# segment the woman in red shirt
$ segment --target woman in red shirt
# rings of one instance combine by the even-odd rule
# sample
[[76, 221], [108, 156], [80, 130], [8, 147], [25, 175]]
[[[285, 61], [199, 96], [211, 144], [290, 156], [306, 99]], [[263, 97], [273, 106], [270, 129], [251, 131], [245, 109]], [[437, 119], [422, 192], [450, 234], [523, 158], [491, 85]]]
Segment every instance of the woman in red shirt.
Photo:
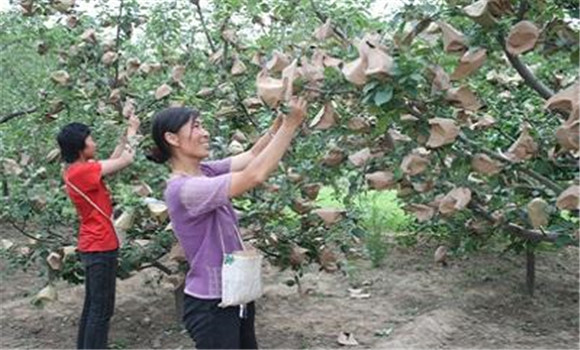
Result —
[[[124, 137], [109, 159], [95, 161], [96, 145], [91, 136], [89, 127], [80, 123], [71, 123], [62, 128], [57, 138], [61, 154], [67, 165], [64, 175], [66, 190], [78, 213], [80, 224], [77, 247], [85, 269], [85, 301], [79, 327], [77, 349], [106, 349], [107, 345], [109, 322], [114, 310], [116, 273], [119, 241], [114, 228], [112, 218], [113, 210], [110, 194], [102, 177], [121, 170], [131, 164], [134, 158], [134, 152]], [[137, 132], [140, 123], [136, 116], [131, 116], [126, 138], [132, 138]]]

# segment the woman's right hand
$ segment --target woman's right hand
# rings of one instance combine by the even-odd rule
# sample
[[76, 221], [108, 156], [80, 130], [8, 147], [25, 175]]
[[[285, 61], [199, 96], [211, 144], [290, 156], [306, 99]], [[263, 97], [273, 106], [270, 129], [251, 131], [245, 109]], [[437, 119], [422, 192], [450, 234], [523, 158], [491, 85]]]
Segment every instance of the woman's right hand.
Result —
[[293, 128], [297, 128], [301, 125], [305, 118], [307, 113], [307, 102], [304, 98], [300, 97], [293, 97], [289, 102], [290, 111], [288, 114], [284, 119], [283, 125], [285, 125]]
[[102, 167], [101, 171], [103, 176], [115, 173], [123, 169], [131, 164], [134, 160], [135, 153], [133, 149], [127, 145], [124, 145], [122, 150], [119, 156], [115, 158], [106, 159], [106, 160], [99, 161]]
[[129, 116], [128, 121], [128, 125], [127, 136], [131, 137], [135, 135], [138, 131], [140, 126], [140, 120], [137, 116], [137, 115], [133, 113]]

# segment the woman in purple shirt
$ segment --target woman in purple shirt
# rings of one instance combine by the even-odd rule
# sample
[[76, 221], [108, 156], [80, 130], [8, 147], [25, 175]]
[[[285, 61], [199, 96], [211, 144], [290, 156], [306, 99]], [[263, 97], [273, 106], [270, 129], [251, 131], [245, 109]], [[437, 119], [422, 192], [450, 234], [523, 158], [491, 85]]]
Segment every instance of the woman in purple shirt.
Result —
[[168, 161], [172, 172], [164, 194], [174, 232], [183, 248], [190, 267], [186, 276], [183, 318], [185, 326], [199, 349], [257, 349], [254, 325], [255, 306], [253, 302], [247, 305], [245, 315], [240, 316], [238, 307], [222, 308], [218, 306], [221, 300], [221, 270], [223, 254], [242, 249], [236, 235], [238, 221], [231, 204], [231, 198], [239, 196], [263, 183], [277, 167], [280, 160], [289, 146], [297, 130], [305, 118], [307, 106], [303, 99], [294, 98], [289, 103], [290, 111], [288, 115], [277, 118], [267, 134], [261, 137], [250, 150], [230, 158], [214, 161], [203, 161], [209, 154], [210, 136], [203, 127], [197, 111], [187, 108], [168, 108], [158, 113], [153, 120], [152, 135], [157, 147], [151, 159], [161, 163]]

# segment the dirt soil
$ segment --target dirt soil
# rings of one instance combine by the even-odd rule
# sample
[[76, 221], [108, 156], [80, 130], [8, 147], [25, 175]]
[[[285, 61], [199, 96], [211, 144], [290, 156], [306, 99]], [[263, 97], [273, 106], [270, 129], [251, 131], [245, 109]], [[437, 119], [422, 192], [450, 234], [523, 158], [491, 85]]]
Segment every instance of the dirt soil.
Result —
[[[360, 344], [349, 348], [419, 348], [423, 349], [462, 348], [579, 349], [579, 278], [578, 248], [569, 248], [537, 255], [536, 293], [532, 299], [525, 294], [525, 258], [514, 254], [479, 253], [466, 259], [452, 258], [447, 268], [433, 264], [433, 247], [425, 246], [410, 248], [392, 248], [382, 268], [373, 269], [365, 262], [356, 262], [348, 275], [341, 273], [330, 274], [318, 271], [314, 265], [303, 278], [304, 295], [299, 295], [295, 288], [284, 284], [291, 276], [290, 271], [280, 272], [270, 266], [265, 266], [265, 295], [257, 304], [257, 337], [261, 348], [339, 348], [337, 338], [340, 332], [350, 332]], [[5, 260], [0, 260], [0, 348], [74, 348], [76, 339], [77, 325], [82, 306], [84, 290], [82, 286], [58, 285], [59, 300], [40, 309], [30, 304], [30, 297], [43, 287], [44, 279], [35, 271], [11, 273]], [[111, 323], [110, 348], [164, 348], [171, 349], [194, 348], [193, 342], [177, 321], [173, 294], [166, 284], [157, 284], [159, 273], [153, 270], [145, 270], [128, 279], [118, 282], [116, 311]], [[362, 287], [369, 298], [352, 298], [348, 290], [353, 287]]]

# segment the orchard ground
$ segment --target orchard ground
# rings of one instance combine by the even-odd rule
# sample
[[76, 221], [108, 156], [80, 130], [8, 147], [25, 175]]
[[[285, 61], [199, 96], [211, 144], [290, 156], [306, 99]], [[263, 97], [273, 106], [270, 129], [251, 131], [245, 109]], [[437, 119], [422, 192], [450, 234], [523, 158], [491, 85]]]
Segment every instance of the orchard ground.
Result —
[[[447, 268], [433, 264], [433, 245], [427, 241], [421, 241], [411, 248], [393, 246], [381, 267], [372, 269], [366, 260], [355, 261], [349, 274], [319, 272], [315, 265], [310, 267], [303, 280], [304, 295], [299, 295], [294, 287], [287, 287], [284, 282], [292, 276], [289, 271], [279, 272], [275, 267], [265, 266], [265, 295], [257, 304], [257, 334], [261, 348], [338, 348], [337, 337], [341, 331], [352, 333], [359, 344], [356, 348], [526, 348], [577, 349], [579, 340], [578, 248], [566, 248], [550, 254], [538, 253], [535, 298], [525, 295], [525, 280], [524, 257], [512, 253], [480, 252], [465, 258], [451, 258]], [[39, 267], [24, 272], [11, 270], [4, 259], [0, 263], [1, 283], [0, 325], [1, 329], [0, 348], [74, 348], [76, 338], [77, 324], [82, 306], [84, 290], [82, 286], [70, 286], [61, 281], [58, 285], [59, 300], [42, 308], [34, 307], [29, 300], [43, 285], [45, 278], [38, 276]], [[111, 324], [110, 343], [112, 348], [193, 348], [193, 343], [176, 319], [173, 293], [156, 282], [161, 274], [153, 270], [144, 270], [125, 280], [118, 280], [116, 311]], [[367, 299], [351, 298], [348, 288], [361, 287], [371, 296]], [[2, 223], [3, 238], [19, 239], [19, 234]]]

